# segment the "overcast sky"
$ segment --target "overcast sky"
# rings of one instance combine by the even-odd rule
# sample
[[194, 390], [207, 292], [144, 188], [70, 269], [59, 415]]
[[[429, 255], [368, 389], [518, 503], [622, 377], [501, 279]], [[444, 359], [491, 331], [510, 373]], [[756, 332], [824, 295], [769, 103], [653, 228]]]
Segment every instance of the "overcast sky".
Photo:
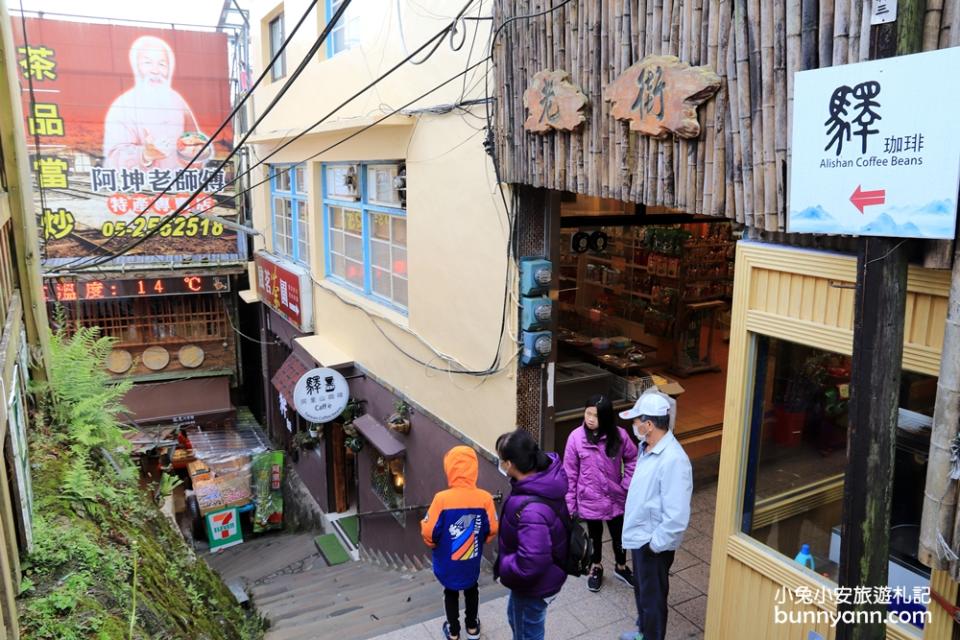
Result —
[[[162, 0], [156, 1], [134, 0], [85, 0], [81, 3], [74, 0], [22, 0], [24, 11], [41, 11], [55, 13], [75, 14], [105, 18], [126, 19], [181, 23], [216, 26], [224, 0]], [[8, 8], [12, 10], [20, 8], [20, 0], [8, 0]], [[245, 7], [247, 3], [241, 0], [239, 4]]]

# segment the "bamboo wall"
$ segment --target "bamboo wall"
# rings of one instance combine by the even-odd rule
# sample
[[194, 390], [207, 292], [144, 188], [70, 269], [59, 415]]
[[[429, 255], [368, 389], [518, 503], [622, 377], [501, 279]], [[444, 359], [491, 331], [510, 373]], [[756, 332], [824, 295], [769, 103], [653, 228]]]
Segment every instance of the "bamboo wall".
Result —
[[[497, 94], [496, 116], [498, 156], [504, 181], [726, 217], [763, 231], [784, 232], [794, 73], [801, 70], [857, 62], [868, 58], [871, 0], [575, 0], [541, 17], [516, 20], [502, 30], [494, 52]], [[707, 65], [723, 78], [719, 94], [698, 109], [702, 132], [698, 139], [657, 141], [628, 131], [628, 124], [614, 119], [602, 91], [629, 66], [650, 54], [671, 54], [692, 65]], [[525, 132], [522, 94], [536, 71], [565, 69], [589, 99], [587, 123], [575, 133], [555, 132], [543, 136]], [[960, 45], [960, 0], [928, 0], [923, 25], [923, 50]], [[559, 4], [560, 0], [498, 0], [493, 13], [495, 26], [515, 17], [538, 13]]]

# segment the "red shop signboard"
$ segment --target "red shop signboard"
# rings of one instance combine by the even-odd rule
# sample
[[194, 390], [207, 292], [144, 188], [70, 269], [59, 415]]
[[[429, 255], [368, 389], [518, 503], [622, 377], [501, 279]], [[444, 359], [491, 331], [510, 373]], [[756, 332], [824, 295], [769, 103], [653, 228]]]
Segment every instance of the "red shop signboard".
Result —
[[303, 332], [312, 332], [312, 290], [309, 274], [305, 268], [297, 266], [265, 253], [257, 252], [255, 256], [256, 278], [257, 289], [260, 300]]

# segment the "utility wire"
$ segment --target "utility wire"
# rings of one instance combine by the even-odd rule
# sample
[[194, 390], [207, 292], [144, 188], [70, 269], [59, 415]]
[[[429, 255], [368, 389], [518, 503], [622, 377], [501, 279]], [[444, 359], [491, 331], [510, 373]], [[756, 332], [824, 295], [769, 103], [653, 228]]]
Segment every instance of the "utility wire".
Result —
[[[208, 175], [184, 203], [162, 219], [161, 223], [118, 253], [105, 257], [96, 258], [91, 263], [78, 265], [75, 270], [91, 268], [110, 261], [142, 244], [158, 233], [163, 226], [175, 218], [202, 193], [214, 176], [221, 172], [239, 150], [262, 120], [268, 115], [297, 79], [320, 48], [337, 22], [353, 0], [344, 0], [295, 70], [285, 82], [271, 102], [216, 169]], [[318, 0], [311, 0], [310, 4], [297, 23], [258, 78], [220, 126], [215, 134], [211, 136], [189, 164], [180, 170], [178, 177], [191, 165], [199, 159], [215, 138], [232, 120], [249, 97], [253, 95], [253, 91], [272, 69], [274, 64], [282, 55], [293, 36], [306, 19]], [[169, 189], [174, 180], [136, 217], [144, 215]], [[76, 260], [63, 266], [68, 267], [79, 262]], [[104, 247], [109, 244], [109, 241], [100, 247]]]
[[[402, 66], [437, 40], [437, 44], [424, 59], [425, 62], [437, 49], [442, 42], [442, 37], [453, 29], [460, 18], [476, 0], [468, 0], [455, 18], [443, 29], [436, 34], [416, 50], [379, 77], [354, 94], [308, 128], [276, 148], [263, 158], [258, 159], [256, 163], [239, 174], [218, 189], [210, 193], [209, 197], [216, 195], [234, 184], [243, 177], [248, 175], [257, 167], [274, 155], [311, 131], [331, 117], [337, 112], [381, 81], [396, 71]], [[167, 216], [159, 225], [125, 248], [109, 256], [85, 265], [78, 265], [74, 270], [93, 268], [117, 258], [143, 243], [150, 237], [157, 234], [166, 223], [186, 208], [186, 204]], [[271, 103], [266, 112], [261, 115], [231, 153], [221, 166], [227, 162], [246, 141], [249, 136], [281, 97], [296, 76], [292, 76]], [[189, 203], [205, 188], [216, 172], [213, 172], [187, 201]], [[313, 56], [310, 52], [303, 60], [295, 75], [299, 75], [305, 65]], [[265, 182], [261, 181], [234, 195], [231, 197], [238, 197], [248, 192], [254, 187]], [[327, 26], [334, 25], [341, 12], [339, 11]], [[78, 261], [75, 261], [63, 266], [69, 267]], [[401, 109], [392, 111], [389, 115], [393, 115]], [[386, 118], [382, 118], [373, 124], [381, 122]], [[318, 51], [319, 42], [314, 45]], [[436, 88], [424, 94], [432, 93]], [[406, 108], [410, 103], [400, 108]]]
[[[33, 80], [33, 64], [30, 54], [30, 43], [27, 32], [22, 0], [20, 0], [20, 22], [26, 55], [25, 59], [27, 63], [27, 78], [29, 95], [30, 119], [35, 115], [36, 103], [36, 98]], [[34, 169], [41, 207], [41, 215], [44, 215], [47, 209], [45, 195], [45, 191], [41, 173], [42, 163], [42, 155], [40, 141], [40, 136], [36, 128], [34, 128], [33, 138], [36, 156], [36, 168]], [[44, 240], [43, 247], [43, 255], [46, 256], [47, 250], [47, 244]]]

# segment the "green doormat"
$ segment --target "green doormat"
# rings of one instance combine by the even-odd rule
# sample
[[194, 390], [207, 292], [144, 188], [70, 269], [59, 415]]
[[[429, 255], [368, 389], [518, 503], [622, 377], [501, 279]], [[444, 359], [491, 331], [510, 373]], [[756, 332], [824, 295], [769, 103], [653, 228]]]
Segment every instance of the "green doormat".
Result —
[[332, 566], [344, 563], [351, 559], [336, 535], [337, 534], [325, 534], [315, 537], [315, 543], [328, 565]]
[[359, 521], [358, 516], [354, 515], [348, 517], [342, 518], [337, 521], [347, 537], [355, 547], [358, 546], [359, 540]]

